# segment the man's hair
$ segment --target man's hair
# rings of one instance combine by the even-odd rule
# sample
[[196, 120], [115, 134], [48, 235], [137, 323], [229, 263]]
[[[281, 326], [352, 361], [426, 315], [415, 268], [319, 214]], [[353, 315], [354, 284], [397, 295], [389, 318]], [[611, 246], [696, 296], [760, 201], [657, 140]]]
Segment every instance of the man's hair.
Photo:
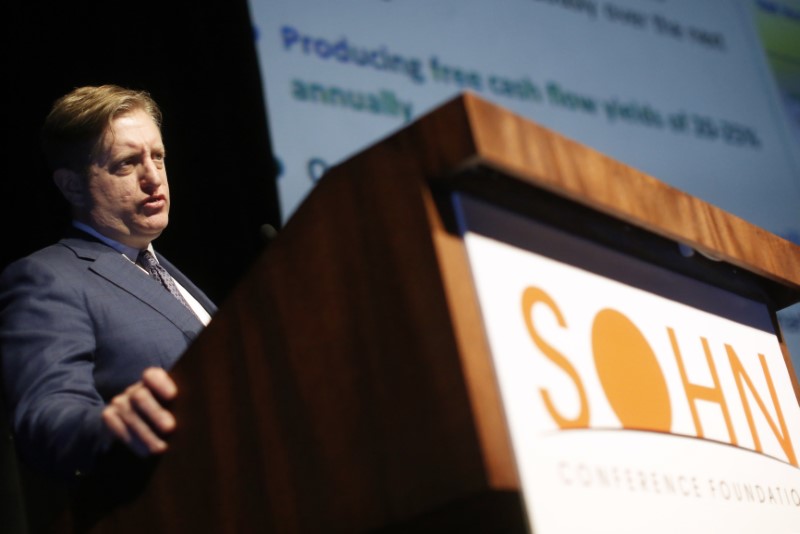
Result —
[[42, 140], [44, 152], [49, 164], [53, 170], [64, 168], [79, 172], [84, 172], [96, 151], [103, 134], [114, 119], [122, 115], [139, 110], [145, 111], [160, 129], [162, 117], [161, 111], [156, 103], [146, 91], [133, 90], [114, 85], [80, 87], [56, 100], [44, 123], [42, 130]]

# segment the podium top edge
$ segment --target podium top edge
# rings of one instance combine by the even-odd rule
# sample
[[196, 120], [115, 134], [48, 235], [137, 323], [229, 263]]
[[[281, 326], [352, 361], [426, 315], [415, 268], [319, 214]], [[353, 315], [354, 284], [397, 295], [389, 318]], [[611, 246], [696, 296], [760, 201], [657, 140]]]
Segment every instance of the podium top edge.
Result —
[[733, 214], [667, 184], [656, 178], [470, 92], [465, 92], [436, 108], [388, 139], [386, 143], [399, 143], [414, 153], [428, 181], [455, 185], [452, 178], [465, 169], [480, 166], [495, 169], [522, 183], [551, 192], [696, 250], [706, 256], [726, 262], [782, 285], [800, 298], [800, 247]]

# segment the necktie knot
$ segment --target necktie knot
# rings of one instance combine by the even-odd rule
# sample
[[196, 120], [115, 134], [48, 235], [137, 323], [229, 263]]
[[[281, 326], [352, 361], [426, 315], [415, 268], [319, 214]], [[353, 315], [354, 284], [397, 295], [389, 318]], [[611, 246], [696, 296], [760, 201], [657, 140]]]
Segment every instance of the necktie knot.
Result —
[[145, 249], [140, 252], [137, 259], [137, 263], [138, 263], [147, 270], [160, 267], [160, 265], [157, 259], [149, 250]]

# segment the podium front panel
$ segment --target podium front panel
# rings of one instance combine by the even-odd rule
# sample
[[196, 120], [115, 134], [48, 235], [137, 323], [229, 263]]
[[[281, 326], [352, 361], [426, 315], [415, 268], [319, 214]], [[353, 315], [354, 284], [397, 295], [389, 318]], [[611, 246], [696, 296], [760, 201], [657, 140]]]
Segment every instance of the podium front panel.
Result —
[[466, 195], [455, 195], [455, 200], [510, 433], [529, 518], [536, 533], [605, 531], [612, 532], [784, 532], [800, 523], [800, 412], [768, 303], [704, 282], [537, 221]]

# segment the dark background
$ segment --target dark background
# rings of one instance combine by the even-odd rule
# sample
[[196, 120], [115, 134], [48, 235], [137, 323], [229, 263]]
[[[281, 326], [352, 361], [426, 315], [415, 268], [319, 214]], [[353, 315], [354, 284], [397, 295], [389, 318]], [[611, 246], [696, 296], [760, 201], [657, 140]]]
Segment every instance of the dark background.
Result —
[[[5, 4], [0, 12], [2, 87], [2, 191], [0, 205], [3, 244], [0, 269], [15, 259], [58, 240], [69, 217], [43, 159], [39, 142], [39, 129], [54, 100], [77, 86], [113, 83], [150, 92], [164, 112], [163, 135], [168, 152], [167, 168], [173, 202], [169, 227], [154, 245], [216, 301], [220, 304], [264, 246], [261, 228], [266, 223], [278, 229], [280, 220], [259, 69], [246, 0], [198, 0], [190, 2], [143, 0], [132, 2], [85, 0], [53, 2], [16, 0]], [[25, 532], [8, 432], [3, 426], [0, 447], [0, 533]]]
[[28, 2], [3, 13], [3, 88], [6, 93], [2, 122], [6, 140], [2, 142], [5, 165], [2, 196], [3, 251], [0, 266], [58, 239], [67, 220], [66, 208], [51, 179], [41, 153], [38, 132], [54, 100], [77, 86], [113, 83], [150, 92], [164, 112], [163, 134], [168, 153], [167, 168], [173, 200], [170, 226], [156, 243], [156, 247], [220, 303], [262, 246], [261, 224], [279, 225], [277, 199], [258, 64], [246, 0], [175, 2], [148, 0], [129, 2], [81, 0], [62, 2]]

